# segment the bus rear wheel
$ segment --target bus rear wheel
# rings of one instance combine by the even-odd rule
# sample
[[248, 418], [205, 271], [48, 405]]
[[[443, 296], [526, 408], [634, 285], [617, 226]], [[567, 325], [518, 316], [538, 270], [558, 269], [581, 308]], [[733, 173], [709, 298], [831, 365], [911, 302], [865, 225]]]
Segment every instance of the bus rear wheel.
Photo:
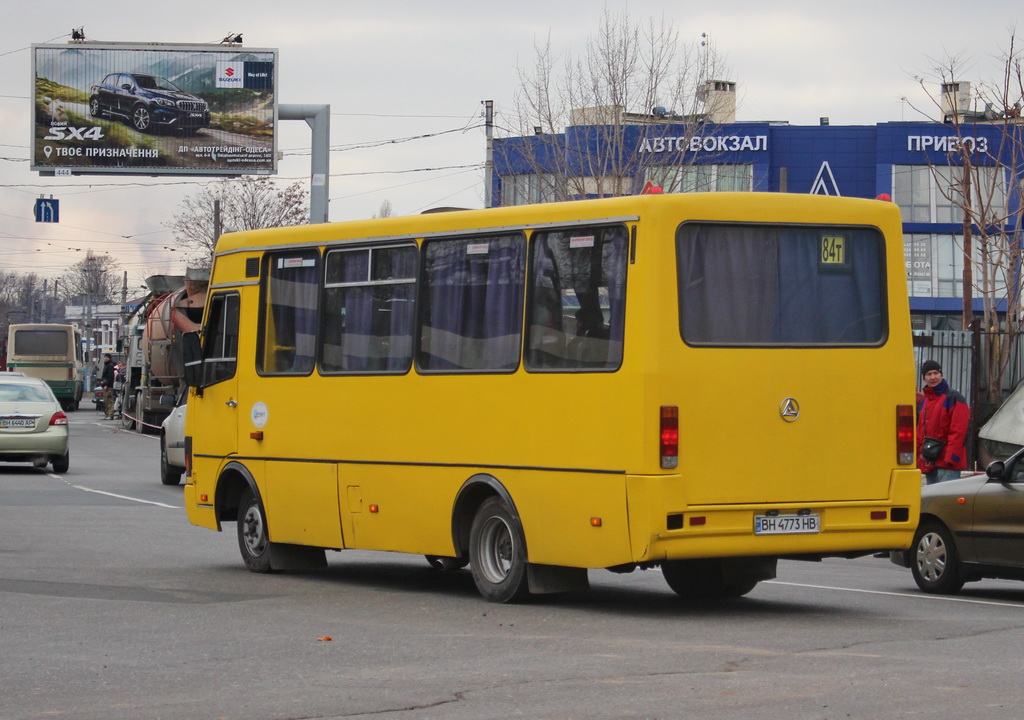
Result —
[[268, 537], [265, 511], [259, 498], [250, 490], [245, 490], [240, 498], [237, 528], [238, 542], [243, 561], [246, 566], [250, 571], [258, 573], [267, 573], [271, 571], [270, 558], [271, 543]]
[[484, 501], [475, 515], [470, 532], [470, 563], [473, 579], [480, 594], [488, 601], [500, 603], [519, 602], [529, 596], [525, 538], [519, 518], [502, 498], [495, 496]]
[[670, 588], [678, 595], [687, 600], [699, 602], [727, 598], [737, 598], [745, 595], [754, 589], [760, 579], [752, 574], [748, 576], [738, 575], [726, 580], [722, 560], [699, 559], [695, 560], [676, 560], [662, 562], [662, 572]]

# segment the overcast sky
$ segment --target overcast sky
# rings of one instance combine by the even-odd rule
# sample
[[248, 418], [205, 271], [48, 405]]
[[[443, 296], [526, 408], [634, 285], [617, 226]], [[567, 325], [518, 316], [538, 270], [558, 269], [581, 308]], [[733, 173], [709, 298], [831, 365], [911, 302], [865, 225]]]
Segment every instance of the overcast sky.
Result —
[[[859, 2], [632, 0], [518, 0], [506, 3], [471, 0], [389, 0], [385, 2], [314, 0], [228, 2], [187, 0], [158, 4], [101, 0], [17, 3], [7, 0], [0, 32], [0, 269], [56, 276], [90, 250], [115, 256], [134, 287], [149, 273], [183, 271], [166, 227], [183, 199], [210, 179], [132, 177], [43, 178], [29, 171], [31, 64], [30, 43], [67, 43], [72, 28], [83, 26], [88, 40], [116, 42], [213, 43], [230, 33], [243, 33], [245, 47], [279, 49], [278, 96], [281, 103], [331, 105], [330, 220], [337, 221], [370, 217], [388, 200], [395, 214], [414, 214], [435, 206], [482, 207], [485, 142], [480, 101], [494, 99], [500, 125], [503, 110], [511, 111], [519, 66], [530, 66], [534, 44], [550, 38], [553, 47], [578, 53], [597, 26], [604, 7], [617, 14], [626, 7], [634, 20], [665, 16], [687, 41], [708, 34], [737, 83], [738, 121], [773, 120], [815, 126], [823, 115], [835, 126], [921, 119], [909, 104], [928, 105], [914, 76], [928, 75], [942, 58], [959, 55], [968, 69], [965, 79], [977, 82], [997, 80], [1010, 33], [1024, 14], [1024, 6], [1011, 0]], [[278, 129], [279, 181], [308, 179], [310, 134], [305, 122], [283, 121]], [[61, 199], [60, 225], [33, 222], [33, 200], [41, 194]]]

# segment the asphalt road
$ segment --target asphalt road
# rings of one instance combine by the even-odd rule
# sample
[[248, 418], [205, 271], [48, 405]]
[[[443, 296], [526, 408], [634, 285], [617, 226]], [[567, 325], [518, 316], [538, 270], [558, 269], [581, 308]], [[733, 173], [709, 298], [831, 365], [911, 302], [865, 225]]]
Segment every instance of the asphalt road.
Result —
[[165, 718], [169, 719], [434, 718], [477, 720], [489, 718], [1020, 718], [1022, 711], [1020, 660], [1024, 636], [1024, 583], [994, 581], [972, 584], [955, 598], [919, 594], [908, 572], [876, 558], [818, 563], [782, 562], [777, 580], [760, 584], [748, 597], [701, 608], [680, 603], [657, 570], [621, 575], [592, 570], [590, 592], [508, 606], [485, 603], [477, 594], [468, 571], [436, 574], [421, 557], [352, 551], [329, 555], [329, 569], [305, 574], [253, 575], [242, 568], [233, 531], [219, 534], [187, 524], [180, 489], [159, 484], [157, 440], [118, 429], [85, 405], [72, 416], [71, 471], [62, 477], [24, 465], [0, 465], [0, 718]]

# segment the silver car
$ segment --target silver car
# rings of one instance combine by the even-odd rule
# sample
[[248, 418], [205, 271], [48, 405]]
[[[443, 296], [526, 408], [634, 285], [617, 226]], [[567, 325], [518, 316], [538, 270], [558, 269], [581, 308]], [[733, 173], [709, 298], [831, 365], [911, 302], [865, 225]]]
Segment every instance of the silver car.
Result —
[[911, 550], [891, 552], [890, 558], [894, 563], [911, 569], [916, 583], [921, 590], [931, 593], [952, 594], [958, 592], [965, 583], [990, 578], [1024, 580], [1024, 450], [1007, 460], [991, 462], [985, 473], [933, 484], [923, 488], [920, 522]]
[[[161, 448], [160, 467], [160, 474], [161, 482], [165, 485], [178, 485], [185, 468], [185, 455], [184, 432], [187, 392], [187, 389], [178, 397], [172, 410], [162, 423], [160, 444]], [[169, 401], [171, 396], [165, 396]], [[163, 397], [160, 404], [164, 403]]]
[[67, 418], [53, 392], [44, 381], [15, 372], [0, 373], [0, 462], [31, 462], [38, 468], [44, 468], [51, 462], [54, 472], [63, 473], [69, 470], [69, 454], [68, 445], [69, 431]]

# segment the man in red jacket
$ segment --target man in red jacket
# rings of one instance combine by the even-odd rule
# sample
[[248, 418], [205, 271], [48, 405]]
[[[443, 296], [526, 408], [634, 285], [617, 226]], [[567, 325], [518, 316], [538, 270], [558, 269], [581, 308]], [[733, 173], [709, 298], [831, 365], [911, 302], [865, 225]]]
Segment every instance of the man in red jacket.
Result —
[[[966, 449], [970, 410], [966, 401], [960, 393], [950, 387], [943, 377], [941, 365], [933, 360], [926, 360], [920, 368], [925, 385], [923, 389], [924, 400], [919, 406], [917, 434], [918, 466], [929, 484], [957, 478], [966, 467], [968, 454]], [[927, 457], [927, 446], [937, 446], [936, 441], [943, 444], [933, 451], [933, 457]]]

